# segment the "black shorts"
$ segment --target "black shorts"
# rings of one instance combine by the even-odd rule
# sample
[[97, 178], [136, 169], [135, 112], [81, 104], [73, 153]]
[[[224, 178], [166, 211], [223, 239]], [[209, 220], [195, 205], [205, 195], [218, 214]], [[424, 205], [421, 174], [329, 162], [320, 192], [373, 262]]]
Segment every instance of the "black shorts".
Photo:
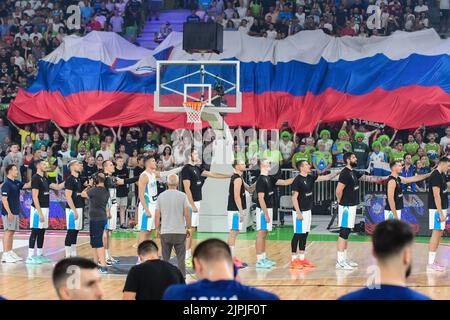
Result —
[[95, 221], [90, 221], [90, 243], [92, 248], [102, 248], [103, 246], [103, 234], [107, 222], [106, 218], [105, 220]]
[[448, 20], [450, 15], [450, 9], [441, 9], [440, 12], [440, 19], [446, 21], [444, 20]]

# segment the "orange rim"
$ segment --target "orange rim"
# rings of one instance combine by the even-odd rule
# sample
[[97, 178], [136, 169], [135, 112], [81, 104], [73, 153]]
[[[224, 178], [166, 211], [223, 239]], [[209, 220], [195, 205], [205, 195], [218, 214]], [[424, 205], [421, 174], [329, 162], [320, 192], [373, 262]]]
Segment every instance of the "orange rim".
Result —
[[201, 110], [204, 105], [206, 104], [205, 102], [197, 101], [189, 101], [182, 104], [186, 107], [189, 107], [196, 111], [197, 111]]

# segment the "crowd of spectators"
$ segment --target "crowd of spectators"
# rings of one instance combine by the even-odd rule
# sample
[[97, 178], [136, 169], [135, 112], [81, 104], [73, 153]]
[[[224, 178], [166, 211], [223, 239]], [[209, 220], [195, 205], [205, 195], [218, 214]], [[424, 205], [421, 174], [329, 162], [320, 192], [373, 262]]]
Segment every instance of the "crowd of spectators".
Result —
[[[356, 0], [347, 7], [343, 1], [319, 0], [299, 0], [295, 1], [285, 0], [214, 0], [199, 3], [193, 10], [187, 21], [196, 22], [209, 22], [214, 21], [222, 24], [225, 30], [237, 30], [247, 33], [252, 36], [263, 37], [271, 39], [282, 39], [304, 30], [315, 30], [320, 29], [327, 34], [339, 36], [357, 36], [361, 37], [378, 36], [387, 36], [398, 30], [413, 31], [425, 29], [431, 27], [429, 16], [429, 8], [425, 0]], [[442, 9], [449, 1], [441, 0], [441, 21], [445, 22], [443, 32], [448, 31], [448, 9]], [[380, 12], [379, 19], [374, 20], [374, 12]]]
[[[85, 35], [93, 30], [98, 31], [102, 30], [115, 32], [122, 35], [133, 43], [137, 44], [136, 37], [144, 25], [146, 4], [141, 2], [147, 0], [109, 0], [105, 1], [93, 0], [31, 0], [27, 1], [1, 0], [0, 5], [0, 104], [7, 104], [15, 98], [19, 87], [26, 87], [36, 78], [38, 67], [38, 61], [58, 47], [66, 35], [71, 34]], [[74, 12], [66, 9], [71, 5], [79, 6], [81, 16], [80, 25], [73, 25], [76, 21], [70, 18]]]

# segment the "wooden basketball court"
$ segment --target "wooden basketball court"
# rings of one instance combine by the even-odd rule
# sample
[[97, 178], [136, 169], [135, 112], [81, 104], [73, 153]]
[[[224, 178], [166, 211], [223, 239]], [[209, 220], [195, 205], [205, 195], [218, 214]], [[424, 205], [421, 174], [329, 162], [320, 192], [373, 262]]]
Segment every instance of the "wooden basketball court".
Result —
[[[354, 241], [349, 242], [349, 256], [361, 265], [354, 271], [339, 271], [335, 269], [336, 245], [334, 241], [308, 241], [307, 258], [318, 266], [314, 269], [306, 270], [289, 270], [290, 254], [290, 241], [284, 240], [269, 240], [267, 246], [267, 255], [278, 264], [275, 268], [267, 270], [255, 269], [255, 244], [253, 240], [238, 240], [236, 247], [237, 255], [250, 266], [239, 271], [239, 275], [244, 283], [276, 293], [283, 299], [336, 299], [341, 295], [361, 287], [367, 283], [367, 269], [372, 263], [370, 242]], [[0, 294], [9, 299], [57, 299], [51, 280], [51, 272], [55, 262], [64, 257], [64, 243], [65, 231], [58, 234], [46, 235], [45, 253], [54, 263], [38, 265], [28, 265], [24, 263], [10, 264], [0, 264]], [[434, 299], [448, 299], [450, 295], [450, 278], [449, 273], [426, 273], [427, 243], [416, 243], [414, 249], [413, 271], [407, 284], [412, 288], [430, 296]], [[105, 299], [121, 299], [125, 275], [102, 275]], [[111, 251], [114, 256], [130, 256], [136, 254], [136, 249], [132, 246], [137, 243], [133, 233], [126, 237], [119, 237], [113, 238]], [[90, 257], [91, 251], [88, 236], [80, 236], [78, 242], [78, 252], [80, 256]], [[22, 257], [26, 257], [28, 234], [21, 234], [16, 237], [16, 243], [19, 247], [14, 250]], [[438, 259], [445, 264], [450, 260], [450, 247], [443, 243], [438, 254]], [[188, 276], [187, 282], [195, 280], [193, 276]], [[209, 233], [198, 238], [210, 237]]]

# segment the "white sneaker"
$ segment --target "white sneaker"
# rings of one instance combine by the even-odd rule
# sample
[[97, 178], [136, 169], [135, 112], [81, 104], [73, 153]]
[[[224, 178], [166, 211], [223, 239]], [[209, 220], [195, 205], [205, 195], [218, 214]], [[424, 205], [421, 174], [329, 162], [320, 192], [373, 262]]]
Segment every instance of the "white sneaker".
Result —
[[434, 264], [428, 264], [427, 267], [427, 271], [430, 272], [436, 271], [439, 272], [444, 272], [446, 271], [446, 267], [436, 262], [432, 263]]
[[18, 261], [24, 261], [22, 260], [24, 259], [19, 256], [13, 251], [10, 252], [10, 253], [12, 257]]
[[346, 262], [348, 261], [343, 261], [341, 262], [337, 261], [336, 265], [336, 269], [341, 270], [354, 270], [354, 267], [353, 267]]
[[119, 263], [119, 260], [114, 258], [112, 256], [108, 258], [114, 263], [112, 264], [115, 264]]
[[346, 259], [346, 263], [351, 266], [351, 267], [356, 268], [358, 267], [358, 263], [355, 262], [348, 259]]
[[2, 257], [1, 262], [4, 263], [15, 263], [18, 261], [9, 253], [4, 252], [2, 255]]

